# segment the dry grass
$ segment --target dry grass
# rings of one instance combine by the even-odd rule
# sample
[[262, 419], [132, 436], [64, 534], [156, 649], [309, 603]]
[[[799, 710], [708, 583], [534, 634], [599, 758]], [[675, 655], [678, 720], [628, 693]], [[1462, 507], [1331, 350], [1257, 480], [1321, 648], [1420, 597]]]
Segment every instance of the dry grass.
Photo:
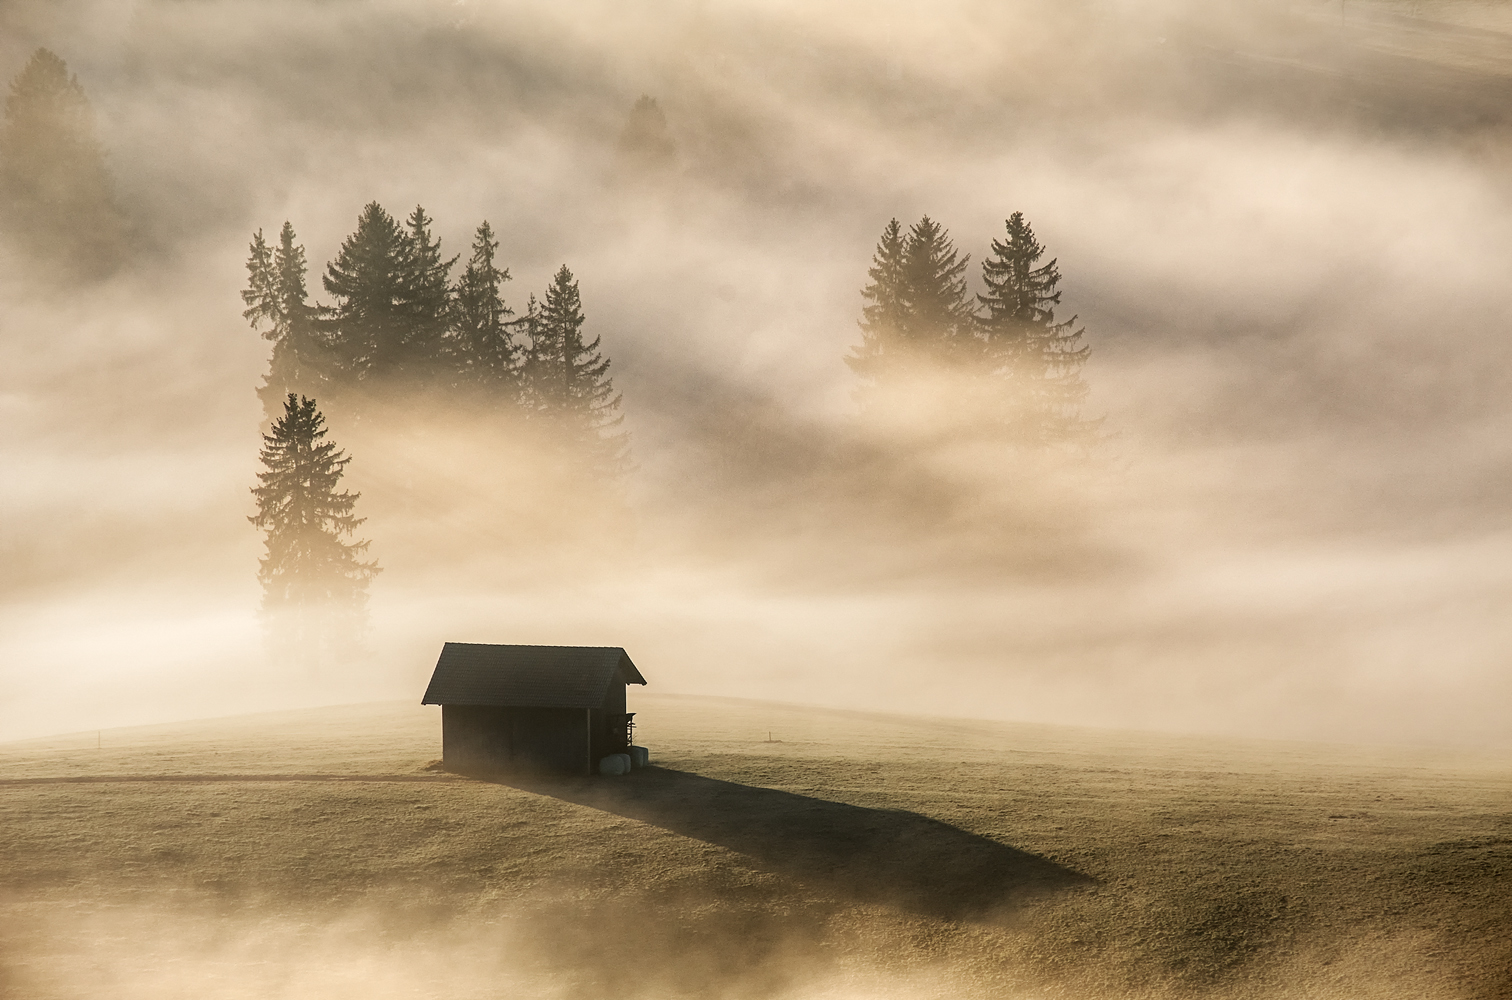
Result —
[[426, 771], [438, 753], [438, 713], [412, 706], [360, 706], [102, 733], [0, 746], [0, 994], [19, 997], [779, 996], [1374, 997], [1507, 998], [1512, 984], [1512, 755], [1234, 741], [838, 713], [741, 702], [639, 695], [635, 706], [661, 769], [630, 777], [511, 787]]

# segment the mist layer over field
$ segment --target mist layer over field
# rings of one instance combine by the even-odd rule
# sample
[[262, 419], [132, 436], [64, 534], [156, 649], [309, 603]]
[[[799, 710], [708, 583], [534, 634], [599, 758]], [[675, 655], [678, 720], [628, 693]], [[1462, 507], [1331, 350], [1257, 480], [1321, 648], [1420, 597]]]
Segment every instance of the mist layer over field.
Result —
[[[1505, 125], [1512, 16], [1502, 4], [1447, 4], [798, 3], [152, 2], [9, 4], [0, 10], [0, 72], [12, 77], [37, 45], [63, 55], [91, 98], [135, 244], [133, 266], [102, 284], [62, 287], [39, 275], [13, 246], [4, 265], [0, 505], [0, 736], [292, 705], [418, 695], [441, 640], [625, 645], [659, 689], [1031, 720], [1334, 738], [1503, 740], [1507, 734], [1512, 410], [1505, 328], [1512, 249]], [[256, 616], [258, 536], [248, 523], [262, 416], [255, 394], [268, 346], [240, 318], [249, 234], [293, 222], [316, 275], [371, 199], [402, 215], [422, 203], [451, 256], [485, 217], [499, 234], [515, 309], [565, 261], [581, 281], [589, 333], [602, 335], [634, 440], [626, 509], [604, 512], [555, 487], [523, 445], [480, 432], [436, 399], [376, 430], [331, 423], [384, 574], [373, 584], [371, 657], [311, 680], [264, 660]], [[1079, 313], [1094, 354], [1084, 373], [1108, 439], [1090, 463], [1003, 455], [958, 434], [963, 415], [923, 405], [879, 424], [856, 420], [847, 366], [869, 256], [887, 219], [938, 218], [976, 265], [1012, 211], [1024, 211], [1064, 272], [1065, 314]], [[629, 108], [642, 92], [658, 98], [678, 148], [675, 168], [653, 179], [627, 174], [616, 148]]]

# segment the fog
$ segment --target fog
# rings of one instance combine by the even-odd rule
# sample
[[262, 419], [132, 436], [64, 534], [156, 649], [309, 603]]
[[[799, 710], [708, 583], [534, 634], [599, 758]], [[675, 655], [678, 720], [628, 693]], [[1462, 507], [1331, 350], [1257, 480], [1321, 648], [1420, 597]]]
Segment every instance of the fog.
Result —
[[[1512, 581], [1512, 359], [1505, 335], [1512, 247], [1507, 119], [1512, 8], [1502, 3], [882, 3], [686, 2], [574, 4], [331, 0], [11, 3], [0, 8], [0, 72], [11, 79], [38, 45], [61, 54], [88, 94], [133, 238], [132, 265], [106, 280], [76, 286], [41, 277], [13, 241], [3, 256], [0, 380], [0, 738], [301, 705], [418, 697], [443, 640], [624, 645], [658, 690], [948, 715], [1312, 739], [1507, 741]], [[565, 261], [581, 281], [589, 335], [601, 335], [633, 440], [625, 509], [602, 515], [546, 478], [529, 450], [478, 431], [440, 402], [382, 432], [331, 423], [383, 574], [373, 583], [368, 656], [312, 677], [266, 659], [257, 615], [259, 535], [250, 525], [268, 345], [241, 318], [248, 239], [291, 220], [317, 277], [370, 200], [400, 216], [423, 204], [449, 258], [489, 219], [516, 311]], [[1084, 373], [1106, 439], [1086, 462], [990, 450], [970, 436], [971, 412], [942, 413], [930, 396], [891, 424], [858, 419], [848, 367], [869, 259], [887, 219], [937, 218], [976, 267], [1009, 213], [1023, 211], [1063, 271], [1064, 315], [1078, 314], [1093, 352]], [[640, 94], [657, 97], [678, 148], [675, 168], [657, 179], [627, 174], [616, 141]]]
[[[721, 996], [781, 998], [785, 1000], [848, 1000], [861, 997], [904, 998], [990, 995], [1007, 981], [1018, 994], [1037, 997], [1055, 993], [1022, 973], [990, 979], [978, 968], [943, 962], [904, 967], [883, 961], [829, 961], [796, 930], [763, 944], [760, 960], [739, 979], [717, 961], [676, 950], [676, 962], [659, 953], [672, 945], [658, 936], [636, 937], [633, 974], [604, 954], [606, 933], [588, 934], [577, 920], [550, 911], [492, 913], [482, 921], [435, 919], [419, 926], [407, 915], [356, 908], [330, 916], [285, 918], [125, 906], [80, 917], [59, 906], [37, 925], [14, 935], [21, 941], [88, 939], [89, 955], [60, 976], [55, 966], [16, 979], [19, 985], [67, 996], [107, 991], [127, 999], [201, 997], [208, 990], [219, 997], [353, 997], [496, 996], [502, 988], [539, 997], [580, 996], [619, 976], [618, 991], [629, 996], [692, 995], [718, 990]], [[1257, 996], [1327, 995], [1341, 977], [1363, 985], [1367, 996], [1392, 996], [1408, 990], [1429, 998], [1455, 995], [1425, 971], [1401, 970], [1394, 979], [1380, 974], [1380, 941], [1322, 948], [1334, 969], [1322, 976], [1302, 962], [1288, 972], [1285, 989], [1250, 993]], [[991, 941], [1015, 951], [1025, 947], [1023, 931], [996, 934]], [[1402, 932], [1387, 941], [1396, 950], [1423, 946], [1411, 932]], [[1082, 995], [1115, 997], [1139, 994], [1094, 986]]]

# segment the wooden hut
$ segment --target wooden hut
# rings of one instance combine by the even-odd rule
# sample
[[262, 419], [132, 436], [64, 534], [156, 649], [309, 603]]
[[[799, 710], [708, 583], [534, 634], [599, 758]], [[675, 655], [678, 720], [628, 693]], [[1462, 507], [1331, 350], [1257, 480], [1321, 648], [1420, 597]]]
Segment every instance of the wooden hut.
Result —
[[526, 773], [594, 774], [597, 762], [609, 754], [627, 753], [632, 742], [633, 714], [626, 711], [626, 685], [647, 683], [623, 648], [504, 645], [448, 642], [444, 645], [422, 703], [442, 706], [443, 767], [458, 772], [508, 771]]

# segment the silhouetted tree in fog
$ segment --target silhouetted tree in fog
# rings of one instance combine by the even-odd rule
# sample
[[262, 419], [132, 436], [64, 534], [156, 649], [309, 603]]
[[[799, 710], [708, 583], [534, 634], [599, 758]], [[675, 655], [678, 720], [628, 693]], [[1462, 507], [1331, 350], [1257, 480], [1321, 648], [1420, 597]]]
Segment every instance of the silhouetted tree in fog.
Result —
[[331, 313], [330, 330], [336, 378], [347, 383], [384, 379], [401, 373], [410, 337], [411, 313], [407, 307], [404, 280], [408, 273], [407, 236], [396, 220], [376, 202], [371, 202], [361, 212], [356, 231], [345, 239], [335, 260], [328, 264], [321, 283], [336, 300]]
[[514, 339], [513, 311], [503, 302], [501, 284], [510, 279], [509, 270], [496, 267], [495, 254], [499, 246], [489, 225], [485, 220], [477, 229], [468, 264], [452, 290], [453, 359], [462, 383], [496, 405], [517, 403], [523, 352]]
[[888, 363], [901, 344], [906, 321], [906, 297], [904, 263], [904, 236], [899, 221], [895, 218], [889, 222], [880, 239], [868, 272], [870, 282], [861, 290], [864, 302], [861, 321], [862, 341], [845, 360], [866, 385], [872, 385], [882, 378]]
[[418, 204], [406, 221], [405, 237], [400, 246], [400, 271], [395, 296], [407, 320], [407, 331], [399, 346], [398, 369], [411, 379], [428, 379], [439, 375], [444, 365], [445, 341], [450, 323], [451, 290], [448, 275], [457, 258], [442, 260], [439, 242], [433, 238], [430, 229], [432, 221]]
[[266, 244], [261, 229], [254, 236], [247, 265], [249, 281], [241, 296], [248, 307], [243, 314], [255, 330], [261, 328], [263, 337], [274, 343], [268, 372], [258, 393], [270, 421], [277, 418], [286, 396], [293, 394], [316, 396], [328, 386], [331, 356], [319, 323], [325, 310], [309, 303], [306, 285], [307, 267], [304, 248], [296, 243], [292, 224], [284, 222], [276, 248]]
[[870, 389], [882, 389], [912, 375], [934, 371], [967, 358], [974, 335], [972, 306], [963, 277], [970, 257], [961, 257], [944, 228], [926, 216], [904, 233], [896, 218], [888, 223], [875, 251], [867, 285], [863, 289], [862, 341], [845, 360]]
[[965, 341], [971, 339], [973, 311], [964, 276], [970, 257], [960, 257], [945, 228], [925, 216], [911, 228], [903, 247], [903, 268], [905, 303], [903, 335], [910, 346], [937, 361], [949, 362], [957, 359]]
[[609, 372], [610, 360], [599, 352], [601, 337], [585, 344], [582, 330], [584, 321], [578, 284], [565, 264], [556, 273], [539, 307], [532, 296], [525, 322], [533, 340], [525, 368], [527, 404], [534, 418], [546, 422], [597, 472], [611, 474], [621, 472], [627, 459], [628, 437], [622, 430], [621, 395], [615, 392]]
[[[546, 433], [570, 463], [611, 475], [624, 470], [628, 446], [620, 406], [598, 338], [585, 343], [579, 284], [563, 265], [540, 301], [531, 295], [525, 316], [516, 318], [501, 296], [509, 271], [497, 265], [498, 240], [486, 220], [477, 228], [467, 265], [454, 284], [447, 277], [457, 258], [445, 259], [431, 231], [432, 221], [419, 206], [402, 224], [374, 201], [363, 208], [355, 231], [345, 238], [335, 259], [327, 265], [322, 284], [335, 300], [331, 307], [310, 303], [306, 288], [306, 260], [289, 223], [285, 223], [277, 246], [270, 246], [259, 230], [251, 243], [244, 316], [275, 345], [268, 376], [260, 392], [266, 407], [290, 394], [306, 396], [319, 389], [335, 411], [356, 419], [385, 404], [402, 409], [406, 424], [424, 430], [409, 392], [451, 391], [449, 409], [475, 414], [517, 413]], [[492, 425], [491, 433], [521, 429], [505, 419]], [[528, 348], [517, 341], [517, 334], [528, 338]]]
[[619, 152], [622, 163], [631, 170], [642, 175], [660, 174], [669, 170], [676, 164], [676, 145], [671, 135], [665, 115], [655, 99], [643, 94], [632, 107], [619, 140]]
[[79, 276], [97, 276], [111, 271], [125, 259], [125, 222], [114, 200], [102, 146], [95, 137], [93, 112], [81, 86], [60, 57], [46, 49], [38, 49], [11, 83], [0, 134], [0, 223], [19, 240], [20, 246], [50, 264], [61, 265]]
[[983, 339], [984, 368], [996, 395], [1004, 402], [1003, 417], [1016, 435], [1027, 441], [1042, 444], [1064, 442], [1084, 436], [1094, 426], [1080, 417], [1080, 405], [1089, 391], [1080, 374], [1090, 349], [1080, 341], [1084, 331], [1075, 327], [1076, 317], [1058, 323], [1054, 313], [1062, 298], [1058, 286], [1061, 277], [1055, 259], [1039, 264], [1045, 252], [1022, 213], [1016, 212], [1006, 222], [1006, 240], [992, 240], [992, 256], [983, 262], [983, 279], [987, 292], [977, 297], [986, 312], [977, 319]]
[[344, 240], [336, 259], [327, 265], [322, 285], [335, 299], [328, 323], [335, 375], [340, 384], [371, 383], [370, 388], [388, 388], [401, 384], [411, 388], [427, 388], [444, 367], [445, 341], [450, 315], [449, 270], [455, 260], [442, 260], [439, 243], [430, 234], [431, 220], [418, 205], [402, 227], [379, 203], [371, 202], [361, 212], [356, 231]]
[[1020, 212], [1006, 220], [1006, 239], [992, 241], [992, 256], [983, 263], [984, 294], [969, 298], [964, 274], [970, 258], [960, 256], [943, 227], [926, 216], [905, 232], [895, 218], [887, 224], [875, 251], [862, 294], [861, 341], [845, 359], [861, 381], [860, 402], [888, 410], [899, 402], [936, 408], [936, 417], [972, 421], [973, 429], [1028, 445], [1046, 445], [1088, 441], [1097, 425], [1080, 417], [1080, 406], [1088, 391], [1080, 373], [1089, 353], [1074, 320], [1056, 321], [1060, 275], [1055, 259], [1041, 265], [1044, 250]]
[[313, 399], [287, 395], [283, 414], [264, 437], [260, 457], [265, 470], [257, 475], [261, 485], [251, 488], [259, 511], [248, 519], [265, 533], [265, 554], [259, 565], [258, 577], [263, 587], [262, 610], [279, 644], [305, 658], [357, 641], [364, 626], [368, 584], [380, 570], [375, 562], [360, 559], [371, 543], [349, 539], [364, 520], [353, 513], [359, 494], [336, 490], [350, 459], [326, 438], [324, 419]]

